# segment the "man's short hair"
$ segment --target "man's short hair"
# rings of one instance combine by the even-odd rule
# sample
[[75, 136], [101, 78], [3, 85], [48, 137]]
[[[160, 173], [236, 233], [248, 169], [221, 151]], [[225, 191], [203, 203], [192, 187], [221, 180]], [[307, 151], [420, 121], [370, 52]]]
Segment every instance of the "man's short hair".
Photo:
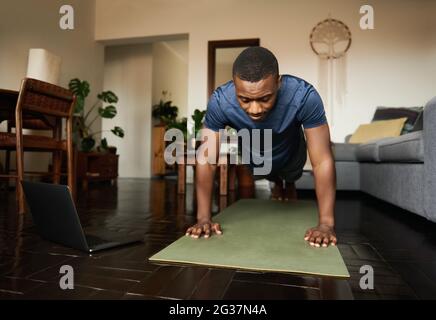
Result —
[[234, 78], [236, 76], [242, 80], [252, 82], [257, 82], [265, 78], [270, 75], [277, 76], [279, 75], [279, 71], [277, 59], [272, 52], [265, 48], [256, 46], [257, 47], [250, 47], [242, 51], [239, 55], [234, 62], [233, 67], [232, 73]]

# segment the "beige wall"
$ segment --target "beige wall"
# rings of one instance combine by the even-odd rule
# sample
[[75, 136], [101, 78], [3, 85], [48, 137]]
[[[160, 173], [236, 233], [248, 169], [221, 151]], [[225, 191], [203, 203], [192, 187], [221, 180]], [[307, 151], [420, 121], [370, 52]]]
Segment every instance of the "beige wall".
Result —
[[216, 49], [215, 73], [215, 88], [227, 82], [232, 79], [232, 75], [233, 63], [237, 56], [247, 47], [241, 47], [237, 48], [220, 48]]
[[125, 137], [121, 139], [110, 132], [105, 132], [104, 135], [107, 139], [109, 144], [118, 147], [119, 161], [119, 176], [124, 177], [150, 177], [151, 147], [151, 114], [152, 92], [152, 46], [148, 44], [112, 46], [105, 48], [104, 89], [114, 91], [120, 100], [117, 105], [118, 115], [113, 119], [104, 119], [102, 123], [103, 130], [109, 130], [116, 126], [122, 127], [125, 132]]
[[[0, 88], [18, 90], [22, 79], [26, 75], [28, 54], [29, 48], [44, 48], [61, 57], [62, 61], [60, 81], [60, 85], [66, 87], [70, 79], [76, 77], [89, 81], [91, 86], [91, 95], [87, 103], [87, 107], [91, 106], [96, 95], [102, 88], [103, 56], [103, 46], [94, 40], [95, 14], [95, 0], [70, 0], [66, 3], [73, 5], [75, 17], [75, 29], [63, 31], [59, 27], [59, 8], [65, 2], [49, 0], [15, 0], [13, 1], [2, 1], [0, 13]], [[25, 161], [25, 168], [33, 170], [47, 170], [48, 155], [32, 155], [26, 154]], [[96, 132], [100, 129], [101, 124], [96, 120], [94, 128]], [[5, 129], [3, 124], [0, 130]]]
[[179, 108], [179, 117], [187, 117], [188, 87], [188, 40], [174, 40], [172, 41], [161, 41], [153, 43], [152, 47], [153, 65], [152, 85], [153, 91], [152, 97], [153, 105], [158, 103], [162, 97], [162, 91], [168, 91], [167, 99], [172, 100], [172, 104]]
[[[357, 0], [308, 0], [304, 1], [280, 0], [269, 1], [259, 0], [208, 0], [164, 0], [160, 1], [142, 0], [97, 0], [96, 39], [107, 40], [189, 33], [189, 60], [188, 109], [192, 111], [198, 107], [207, 107], [207, 40], [250, 38], [260, 37], [262, 45], [272, 50], [279, 60], [281, 73], [289, 73], [303, 78], [318, 86], [318, 61], [310, 48], [308, 40], [310, 32], [314, 25], [330, 15], [345, 22], [352, 32], [353, 42], [348, 57], [348, 92], [346, 96], [346, 107], [335, 112], [334, 126], [332, 130], [333, 141], [342, 141], [345, 135], [355, 130], [359, 124], [370, 120], [376, 106], [380, 105], [399, 106], [421, 105], [435, 95], [434, 74], [435, 21], [436, 1], [430, 0], [365, 1]], [[375, 11], [375, 30], [364, 31], [359, 28], [359, 7], [365, 4], [373, 4]]]

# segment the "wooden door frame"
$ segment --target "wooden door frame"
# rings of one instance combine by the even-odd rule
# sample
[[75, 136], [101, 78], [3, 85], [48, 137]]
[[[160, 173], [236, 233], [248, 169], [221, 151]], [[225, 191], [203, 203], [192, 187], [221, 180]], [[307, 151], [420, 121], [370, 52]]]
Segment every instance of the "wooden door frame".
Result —
[[207, 90], [208, 100], [215, 88], [215, 73], [216, 53], [216, 49], [221, 48], [234, 48], [241, 47], [260, 46], [260, 38], [248, 38], [246, 39], [225, 40], [209, 41], [208, 44], [208, 86]]

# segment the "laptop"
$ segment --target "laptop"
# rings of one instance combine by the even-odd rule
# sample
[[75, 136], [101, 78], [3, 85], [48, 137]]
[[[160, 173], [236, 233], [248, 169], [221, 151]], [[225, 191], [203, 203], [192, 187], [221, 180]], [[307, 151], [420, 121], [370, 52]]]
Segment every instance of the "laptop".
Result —
[[106, 231], [104, 237], [100, 237], [96, 235], [85, 234], [82, 227], [68, 186], [35, 182], [21, 181], [25, 196], [32, 215], [33, 221], [39, 233], [44, 239], [70, 247], [90, 253], [102, 250], [138, 242], [143, 241], [142, 237], [123, 236], [117, 233], [116, 236], [107, 237]]

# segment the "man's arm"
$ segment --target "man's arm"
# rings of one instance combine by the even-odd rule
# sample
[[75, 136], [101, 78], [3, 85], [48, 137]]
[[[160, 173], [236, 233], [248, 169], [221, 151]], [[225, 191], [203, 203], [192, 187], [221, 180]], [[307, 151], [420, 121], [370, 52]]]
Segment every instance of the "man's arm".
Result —
[[321, 246], [336, 245], [337, 239], [334, 230], [335, 221], [334, 214], [335, 205], [336, 183], [335, 166], [330, 143], [329, 125], [325, 124], [317, 127], [305, 129], [305, 133], [306, 137], [309, 155], [313, 169], [315, 181], [316, 196], [318, 201], [319, 219], [319, 225], [308, 230], [305, 235], [305, 239], [312, 245], [317, 247]]
[[[189, 235], [195, 238], [199, 238], [203, 233], [206, 238], [210, 236], [212, 232], [219, 234], [223, 233], [222, 232], [219, 224], [211, 222], [211, 205], [213, 186], [213, 182], [214, 180], [219, 151], [219, 133], [204, 127], [201, 129], [203, 143], [200, 148], [208, 147], [204, 152], [199, 153], [196, 164], [196, 181], [195, 181], [197, 193], [197, 223], [186, 231], [186, 235]], [[215, 160], [212, 165], [208, 159]], [[204, 141], [204, 137], [211, 141]]]

